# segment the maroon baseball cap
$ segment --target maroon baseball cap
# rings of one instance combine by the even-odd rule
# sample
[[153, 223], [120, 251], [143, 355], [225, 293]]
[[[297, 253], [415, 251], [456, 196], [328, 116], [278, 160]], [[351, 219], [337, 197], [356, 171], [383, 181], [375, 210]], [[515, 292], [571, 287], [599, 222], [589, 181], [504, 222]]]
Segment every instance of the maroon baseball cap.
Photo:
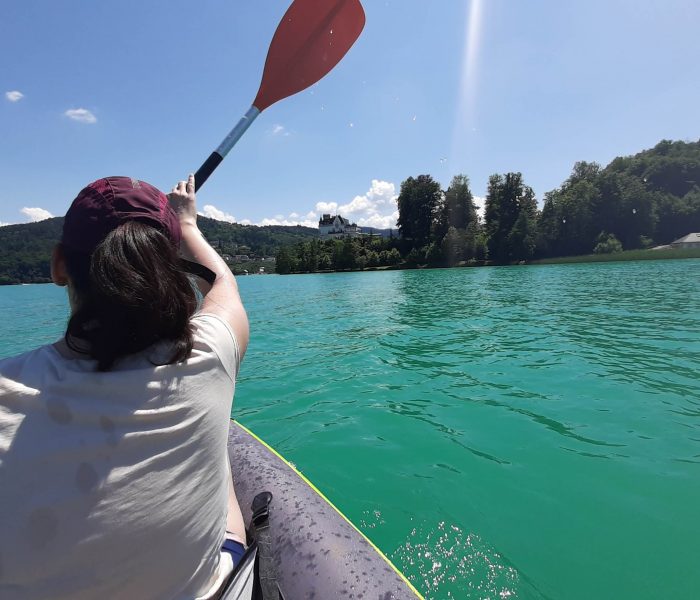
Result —
[[64, 219], [62, 243], [73, 250], [90, 254], [112, 230], [127, 221], [137, 221], [152, 225], [168, 237], [175, 247], [179, 247], [182, 235], [179, 219], [170, 206], [166, 195], [148, 183], [127, 177], [115, 176], [97, 180], [84, 188], [73, 201]]

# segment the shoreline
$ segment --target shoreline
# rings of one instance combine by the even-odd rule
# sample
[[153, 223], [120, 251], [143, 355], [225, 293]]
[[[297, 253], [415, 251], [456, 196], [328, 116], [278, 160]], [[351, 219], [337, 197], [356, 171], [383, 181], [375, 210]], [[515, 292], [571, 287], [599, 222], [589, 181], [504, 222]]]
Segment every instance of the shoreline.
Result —
[[[539, 259], [517, 263], [492, 263], [488, 261], [464, 262], [450, 266], [442, 265], [430, 266], [426, 264], [409, 266], [401, 265], [370, 267], [359, 269], [292, 272], [287, 275], [322, 274], [360, 272], [370, 272], [394, 270], [412, 270], [437, 269], [499, 267], [508, 266], [526, 266], [593, 263], [610, 262], [626, 262], [656, 260], [700, 259], [700, 248], [677, 248], [678, 249], [648, 250], [632, 250], [609, 254], [597, 254]], [[1, 286], [35, 285], [50, 284], [51, 280], [45, 281], [30, 281], [6, 283], [0, 283]], [[277, 272], [269, 272], [265, 275], [277, 275]], [[237, 276], [246, 276], [239, 274], [233, 273]]]
[[409, 266], [401, 265], [374, 267], [368, 267], [360, 269], [310, 271], [295, 271], [284, 275], [322, 274], [381, 271], [468, 268], [498, 267], [511, 266], [528, 266], [595, 263], [610, 262], [632, 262], [637, 261], [662, 260], [700, 259], [700, 248], [694, 249], [680, 249], [648, 250], [632, 250], [609, 254], [600, 254], [580, 255], [564, 257], [557, 257], [509, 263], [493, 263], [488, 261], [464, 262], [450, 266], [442, 265], [430, 266], [426, 264]]

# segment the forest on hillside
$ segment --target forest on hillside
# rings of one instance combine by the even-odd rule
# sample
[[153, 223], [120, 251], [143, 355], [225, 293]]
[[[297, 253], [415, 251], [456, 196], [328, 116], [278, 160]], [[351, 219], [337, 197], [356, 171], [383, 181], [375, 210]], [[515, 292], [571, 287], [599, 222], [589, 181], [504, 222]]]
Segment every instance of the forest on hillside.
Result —
[[[0, 284], [35, 283], [50, 282], [50, 258], [53, 247], [60, 240], [63, 224], [63, 217], [56, 217], [38, 222], [0, 227]], [[249, 254], [253, 256], [274, 256], [280, 247], [292, 245], [300, 240], [315, 238], [319, 235], [316, 229], [304, 227], [269, 226], [263, 227], [248, 225], [233, 224], [199, 216], [198, 224], [204, 236], [222, 255]]]

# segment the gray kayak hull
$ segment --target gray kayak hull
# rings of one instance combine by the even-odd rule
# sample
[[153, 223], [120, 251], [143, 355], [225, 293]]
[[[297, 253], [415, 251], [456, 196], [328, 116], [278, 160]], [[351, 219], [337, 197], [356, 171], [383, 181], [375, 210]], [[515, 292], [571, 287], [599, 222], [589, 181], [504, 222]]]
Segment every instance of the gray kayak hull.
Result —
[[273, 554], [277, 568], [279, 584], [286, 600], [346, 598], [392, 600], [415, 600], [422, 597], [388, 559], [336, 508], [284, 458], [239, 423], [231, 421], [228, 446], [236, 492], [246, 524], [250, 521], [252, 500], [261, 490], [273, 493], [270, 517], [270, 529], [273, 540]]

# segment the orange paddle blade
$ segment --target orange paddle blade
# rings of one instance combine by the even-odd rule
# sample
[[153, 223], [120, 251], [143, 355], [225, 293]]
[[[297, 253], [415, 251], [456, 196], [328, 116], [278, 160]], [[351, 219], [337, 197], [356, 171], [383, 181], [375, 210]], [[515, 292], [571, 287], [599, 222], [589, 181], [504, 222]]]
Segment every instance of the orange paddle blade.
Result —
[[276, 102], [301, 91], [316, 83], [335, 67], [357, 40], [365, 25], [365, 13], [359, 0], [294, 0], [278, 26], [268, 52], [261, 84], [253, 106], [262, 111]]

